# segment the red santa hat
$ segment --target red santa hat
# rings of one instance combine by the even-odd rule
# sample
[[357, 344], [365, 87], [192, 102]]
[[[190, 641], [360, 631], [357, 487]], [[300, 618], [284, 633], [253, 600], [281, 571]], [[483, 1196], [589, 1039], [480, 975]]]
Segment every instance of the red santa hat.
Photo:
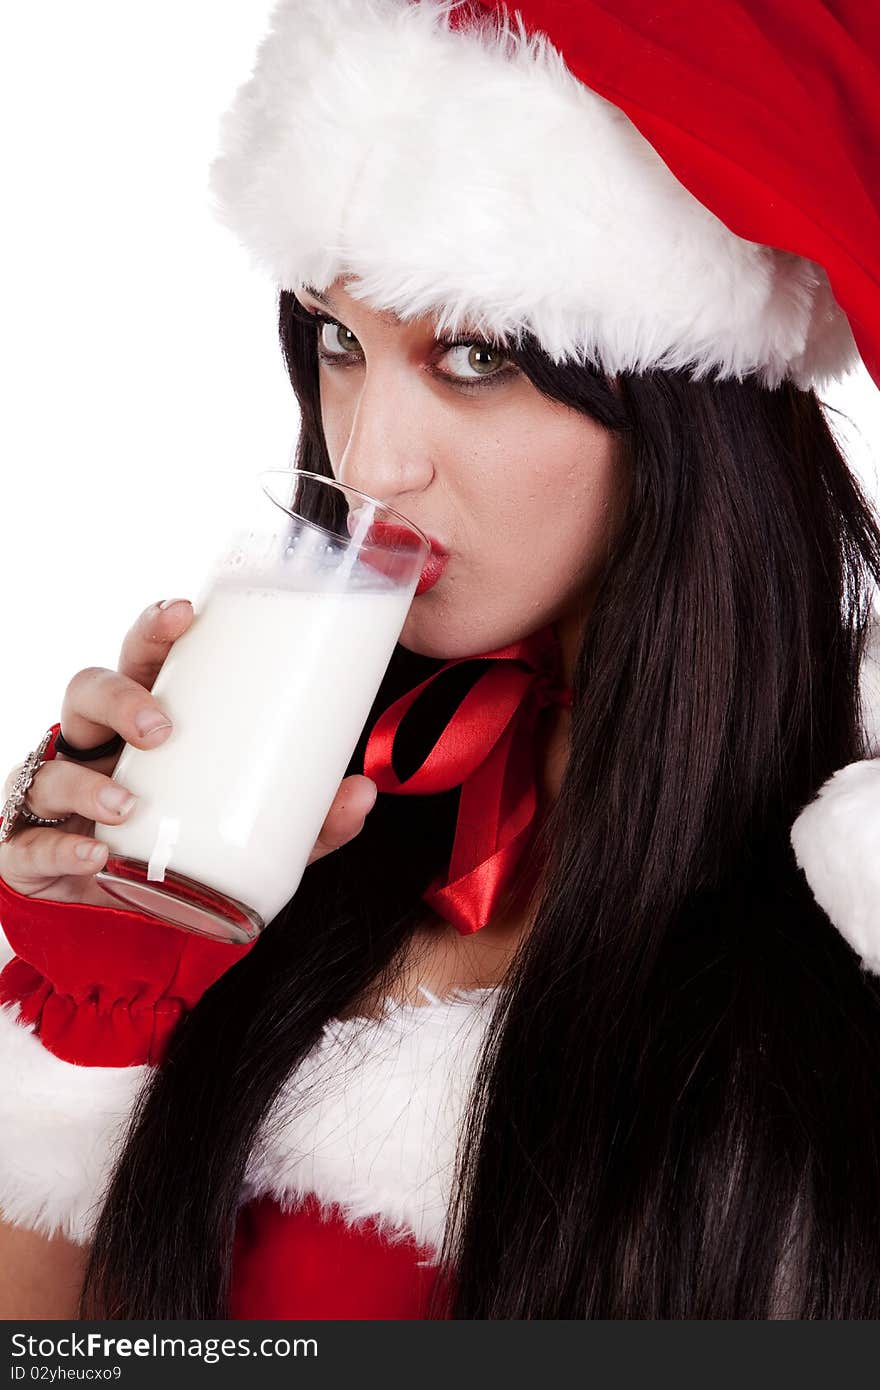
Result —
[[439, 332], [475, 331], [507, 345], [529, 329], [555, 361], [579, 358], [613, 372], [666, 366], [718, 378], [755, 374], [770, 387], [786, 379], [819, 389], [864, 361], [880, 380], [880, 169], [880, 22], [860, 0], [766, 0], [645, 3], [641, 0], [526, 0], [510, 10], [495, 0], [279, 0], [253, 70], [223, 121], [222, 150], [210, 173], [217, 213], [281, 287], [324, 289], [341, 274], [351, 295], [406, 318], [434, 312]]

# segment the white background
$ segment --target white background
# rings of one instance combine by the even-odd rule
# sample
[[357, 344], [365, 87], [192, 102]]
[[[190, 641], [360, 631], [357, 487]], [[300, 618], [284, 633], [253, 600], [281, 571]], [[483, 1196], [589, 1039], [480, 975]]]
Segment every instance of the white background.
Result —
[[[69, 677], [85, 665], [115, 666], [123, 634], [142, 608], [163, 597], [195, 597], [203, 568], [225, 530], [230, 491], [261, 469], [288, 466], [297, 430], [297, 413], [277, 344], [274, 287], [253, 270], [230, 234], [213, 222], [207, 194], [207, 168], [217, 146], [219, 116], [249, 69], [270, 8], [266, 0], [156, 0], [143, 8], [102, 0], [43, 0], [42, 4], [7, 6], [0, 36], [0, 128], [4, 134], [0, 274], [2, 364], [0, 545], [3, 667], [0, 677], [0, 783], [57, 718]], [[880, 395], [865, 374], [827, 396], [855, 422], [846, 435], [853, 465], [872, 479], [880, 433]]]

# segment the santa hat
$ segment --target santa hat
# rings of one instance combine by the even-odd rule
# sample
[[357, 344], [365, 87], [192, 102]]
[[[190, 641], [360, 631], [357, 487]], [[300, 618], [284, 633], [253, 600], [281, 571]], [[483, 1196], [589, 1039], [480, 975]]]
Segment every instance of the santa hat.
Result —
[[[250, 76], [225, 116], [210, 182], [217, 213], [280, 287], [322, 289], [344, 275], [349, 294], [405, 319], [431, 313], [441, 334], [467, 332], [509, 345], [530, 331], [553, 359], [593, 362], [609, 373], [683, 367], [695, 378], [746, 377], [820, 390], [864, 361], [880, 385], [880, 18], [865, 0], [702, 0], [698, 6], [675, 0], [524, 0], [509, 9], [495, 0], [279, 0]], [[819, 901], [866, 961], [880, 967], [880, 739], [866, 701], [866, 760], [838, 772], [794, 826], [792, 844]], [[866, 684], [871, 689], [880, 642], [874, 634]]]
[[507, 344], [528, 328], [556, 361], [579, 357], [614, 371], [686, 366], [695, 377], [757, 374], [770, 387], [788, 377], [802, 388], [821, 387], [858, 364], [854, 330], [868, 366], [880, 374], [880, 218], [878, 214], [879, 74], [870, 61], [880, 46], [870, 8], [853, 2], [852, 26], [816, 0], [645, 4], [626, 0], [609, 7], [587, 0], [523, 0], [513, 12], [489, 0], [280, 0], [248, 81], [226, 115], [210, 182], [218, 213], [280, 286], [326, 288], [338, 275], [352, 275], [348, 293], [407, 318], [434, 310], [442, 333], [474, 328]]

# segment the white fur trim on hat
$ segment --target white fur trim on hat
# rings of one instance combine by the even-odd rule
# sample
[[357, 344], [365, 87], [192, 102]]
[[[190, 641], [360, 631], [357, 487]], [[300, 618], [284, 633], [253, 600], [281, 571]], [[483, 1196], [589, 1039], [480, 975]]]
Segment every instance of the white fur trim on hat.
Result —
[[847, 941], [862, 958], [864, 968], [880, 975], [880, 620], [874, 620], [862, 670], [861, 695], [866, 758], [839, 769], [822, 785], [815, 799], [800, 812], [791, 829], [791, 841], [798, 865], [803, 869], [815, 899]]
[[721, 378], [756, 373], [770, 387], [789, 377], [803, 389], [846, 375], [860, 361], [850, 328], [821, 267], [808, 259], [739, 238], [687, 191], [623, 112], [576, 78], [545, 34], [530, 34], [502, 10], [476, 30], [449, 28], [450, 0], [279, 0], [249, 79], [224, 115], [210, 182], [217, 215], [281, 287], [325, 289], [341, 275], [350, 294], [405, 319], [431, 313], [440, 335], [474, 332], [508, 345], [529, 330], [554, 360], [594, 361], [609, 373], [662, 367]]

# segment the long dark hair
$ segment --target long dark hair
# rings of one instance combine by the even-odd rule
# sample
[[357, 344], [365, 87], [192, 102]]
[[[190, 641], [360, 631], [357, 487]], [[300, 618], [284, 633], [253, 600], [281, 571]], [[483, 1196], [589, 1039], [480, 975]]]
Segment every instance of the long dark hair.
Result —
[[[451, 1315], [460, 1318], [871, 1318], [880, 1316], [880, 981], [870, 976], [813, 899], [787, 839], [791, 822], [835, 769], [864, 755], [858, 689], [873, 587], [880, 579], [880, 531], [813, 392], [734, 381], [694, 381], [683, 371], [605, 376], [575, 363], [555, 366], [529, 337], [509, 354], [544, 396], [594, 418], [614, 435], [619, 466], [630, 474], [629, 500], [575, 659], [570, 751], [560, 793], [534, 846], [545, 864], [533, 925], [511, 965], [488, 1034], [466, 1124], [442, 1261], [455, 1278]], [[282, 1084], [331, 1019], [374, 980], [390, 988], [424, 906], [420, 896], [451, 850], [458, 792], [429, 797], [381, 796], [356, 840], [308, 868], [298, 891], [245, 958], [216, 983], [178, 1027], [165, 1060], [146, 1083], [95, 1234], [79, 1315], [145, 1319], [226, 1317], [235, 1218], [250, 1147]], [[296, 465], [331, 475], [321, 424], [314, 332], [292, 315], [293, 296], [280, 294], [280, 339], [303, 421]], [[366, 735], [381, 709], [441, 664], [397, 648], [348, 772], [361, 771]]]

